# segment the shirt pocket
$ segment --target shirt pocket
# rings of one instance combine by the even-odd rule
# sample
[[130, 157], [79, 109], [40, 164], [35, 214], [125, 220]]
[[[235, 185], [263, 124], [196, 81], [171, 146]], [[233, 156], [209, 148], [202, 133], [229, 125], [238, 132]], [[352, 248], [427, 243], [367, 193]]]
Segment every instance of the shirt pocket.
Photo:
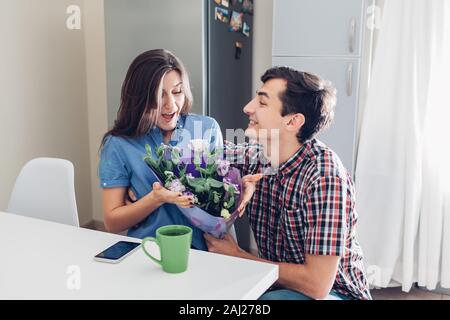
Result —
[[282, 218], [281, 220], [282, 224], [282, 233], [284, 240], [286, 254], [290, 262], [303, 264], [305, 259], [304, 255], [304, 251], [305, 235], [304, 230], [305, 226], [303, 222], [301, 208], [284, 208]]

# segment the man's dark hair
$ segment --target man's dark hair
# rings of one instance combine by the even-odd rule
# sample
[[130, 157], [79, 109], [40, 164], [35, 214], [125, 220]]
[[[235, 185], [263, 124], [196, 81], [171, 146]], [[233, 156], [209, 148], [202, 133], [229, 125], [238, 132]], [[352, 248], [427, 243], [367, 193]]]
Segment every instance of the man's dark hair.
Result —
[[264, 83], [272, 79], [283, 79], [287, 81], [287, 88], [280, 96], [282, 103], [282, 108], [281, 115], [285, 116], [289, 114], [300, 113], [304, 115], [305, 119], [305, 123], [299, 131], [297, 137], [300, 143], [304, 143], [313, 138], [322, 130], [329, 126], [333, 119], [336, 100], [336, 90], [329, 81], [321, 79], [319, 76], [306, 72], [299, 71], [288, 67], [274, 67], [269, 69], [262, 75], [261, 80]]

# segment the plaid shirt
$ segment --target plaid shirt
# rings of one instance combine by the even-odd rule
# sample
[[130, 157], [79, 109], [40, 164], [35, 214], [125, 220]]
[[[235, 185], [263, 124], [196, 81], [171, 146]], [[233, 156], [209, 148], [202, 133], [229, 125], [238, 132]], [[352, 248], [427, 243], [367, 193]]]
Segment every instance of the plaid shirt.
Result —
[[[317, 140], [313, 139], [305, 144], [287, 161], [280, 166], [277, 171], [273, 171], [258, 182], [257, 189], [247, 208], [247, 214], [257, 242], [260, 257], [272, 261], [305, 264], [305, 254], [314, 255], [341, 256], [333, 289], [339, 293], [357, 299], [371, 299], [368, 283], [365, 276], [362, 251], [356, 239], [355, 229], [358, 215], [355, 210], [355, 192], [352, 180], [335, 153]], [[270, 166], [263, 156], [261, 147], [254, 144], [243, 144], [239, 145], [228, 144], [224, 147], [227, 159], [240, 169], [243, 175], [261, 172], [267, 173]]]

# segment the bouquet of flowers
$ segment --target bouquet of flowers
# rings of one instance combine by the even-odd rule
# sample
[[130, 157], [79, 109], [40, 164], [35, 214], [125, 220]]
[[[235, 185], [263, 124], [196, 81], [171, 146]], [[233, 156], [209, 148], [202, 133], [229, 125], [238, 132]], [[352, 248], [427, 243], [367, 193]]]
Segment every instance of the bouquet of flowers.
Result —
[[230, 162], [222, 158], [222, 150], [209, 151], [209, 147], [201, 140], [191, 140], [189, 144], [189, 152], [183, 152], [179, 147], [162, 144], [154, 150], [146, 144], [147, 154], [144, 159], [161, 184], [169, 190], [193, 196], [195, 206], [191, 208], [184, 208], [178, 207], [183, 214], [189, 219], [194, 226], [218, 238], [223, 238], [238, 216], [237, 209], [240, 203], [242, 190], [241, 175], [239, 170], [230, 166]]

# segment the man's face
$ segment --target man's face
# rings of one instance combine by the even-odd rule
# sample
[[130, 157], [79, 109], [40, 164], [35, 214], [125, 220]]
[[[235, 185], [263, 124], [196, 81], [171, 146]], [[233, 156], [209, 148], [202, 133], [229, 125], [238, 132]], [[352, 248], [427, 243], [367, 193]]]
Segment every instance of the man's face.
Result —
[[247, 104], [243, 109], [244, 113], [248, 115], [249, 119], [249, 123], [245, 133], [249, 138], [258, 140], [263, 139], [271, 140], [271, 134], [274, 133], [273, 129], [278, 129], [280, 136], [283, 132], [285, 127], [285, 118], [281, 116], [282, 102], [280, 99], [280, 95], [286, 90], [287, 81], [282, 79], [273, 79], [266, 81], [258, 91], [256, 97]]

